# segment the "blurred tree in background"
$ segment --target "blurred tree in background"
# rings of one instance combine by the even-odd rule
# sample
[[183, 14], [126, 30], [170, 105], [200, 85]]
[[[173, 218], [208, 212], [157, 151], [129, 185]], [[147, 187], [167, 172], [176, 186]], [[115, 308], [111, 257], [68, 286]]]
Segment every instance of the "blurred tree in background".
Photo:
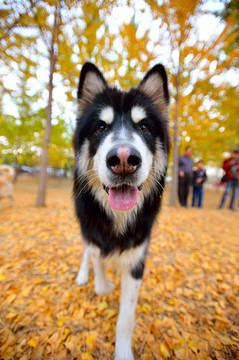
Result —
[[41, 93], [37, 92], [34, 93], [30, 88], [28, 82], [30, 70], [29, 64], [23, 63], [19, 66], [19, 75], [16, 81], [16, 91], [12, 92], [11, 99], [17, 113], [16, 115], [10, 115], [6, 113], [2, 113], [2, 120], [0, 123], [0, 134], [5, 136], [5, 141], [2, 145], [2, 149], [6, 160], [10, 161], [15, 163], [15, 167], [17, 170], [20, 164], [38, 165], [35, 156], [35, 152], [37, 148], [40, 150], [44, 125], [42, 120], [45, 116], [45, 108], [41, 108], [34, 106], [41, 97]]
[[[15, 163], [17, 167], [24, 164], [41, 168], [37, 201], [38, 206], [44, 206], [47, 174], [47, 165], [67, 169], [72, 168], [73, 160], [71, 141], [76, 112], [76, 91], [80, 69], [85, 61], [91, 61], [101, 68], [108, 80], [127, 89], [137, 84], [149, 67], [158, 62], [165, 64], [168, 73], [171, 98], [171, 113], [170, 130], [173, 141], [172, 162], [173, 183], [170, 203], [174, 205], [176, 201], [177, 181], [177, 160], [179, 154], [188, 143], [194, 148], [195, 159], [203, 158], [207, 165], [216, 166], [221, 165], [223, 153], [237, 147], [239, 143], [238, 124], [239, 103], [238, 98], [238, 26], [239, 22], [238, 0], [214, 2], [219, 10], [212, 10], [212, 1], [192, 0], [147, 0], [139, 2], [135, 0], [104, 1], [48, 0], [6, 0], [0, 6], [0, 141], [1, 161]], [[215, 19], [217, 26], [208, 36], [202, 36], [202, 27]]]

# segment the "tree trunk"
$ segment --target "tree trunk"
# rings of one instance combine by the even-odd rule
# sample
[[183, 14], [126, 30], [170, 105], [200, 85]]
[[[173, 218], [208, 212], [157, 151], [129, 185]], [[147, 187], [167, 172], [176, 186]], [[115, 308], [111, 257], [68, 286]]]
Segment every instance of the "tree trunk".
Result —
[[[171, 206], [175, 206], [177, 205], [178, 183], [178, 170], [179, 148], [180, 143], [179, 138], [179, 131], [178, 118], [180, 101], [180, 97], [179, 93], [180, 89], [180, 65], [179, 68], [176, 78], [176, 92], [175, 103], [174, 124], [173, 145], [173, 171], [171, 191], [169, 205]], [[180, 56], [179, 58], [179, 64], [180, 62]]]
[[40, 207], [44, 207], [45, 205], [47, 178], [48, 155], [48, 151], [50, 144], [51, 130], [52, 108], [53, 84], [53, 77], [55, 68], [56, 58], [55, 49], [54, 51], [56, 34], [58, 25], [58, 9], [56, 5], [54, 24], [52, 34], [50, 53], [49, 59], [50, 63], [49, 83], [48, 87], [49, 91], [48, 102], [46, 116], [46, 124], [43, 141], [41, 162], [39, 175], [38, 182], [38, 190], [36, 202], [36, 206]]
[[17, 136], [16, 139], [15, 148], [14, 153], [15, 151], [15, 157], [14, 162], [15, 172], [13, 180], [13, 184], [14, 183], [17, 181], [18, 175], [20, 171], [20, 167], [18, 159], [18, 151], [20, 147], [19, 136]]
[[19, 167], [18, 156], [17, 149], [16, 151], [15, 158], [14, 162], [15, 172], [13, 180], [13, 182], [14, 184], [17, 180], [19, 171]]

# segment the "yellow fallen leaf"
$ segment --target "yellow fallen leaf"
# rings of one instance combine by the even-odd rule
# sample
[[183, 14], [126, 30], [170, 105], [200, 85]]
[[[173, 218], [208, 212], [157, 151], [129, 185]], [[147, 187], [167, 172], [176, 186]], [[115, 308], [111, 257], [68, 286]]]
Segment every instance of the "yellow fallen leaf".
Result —
[[196, 294], [197, 299], [199, 300], [203, 300], [204, 298], [204, 294], [200, 292]]
[[60, 320], [56, 320], [58, 321], [56, 322], [59, 327], [62, 327], [64, 325], [65, 321], [62, 319], [58, 319]]
[[27, 340], [27, 344], [33, 347], [34, 348], [36, 348], [37, 344], [35, 339], [33, 338], [31, 338], [28, 342]]
[[46, 270], [48, 268], [48, 264], [44, 263], [43, 263], [39, 265], [39, 269], [42, 271]]
[[15, 320], [18, 316], [18, 314], [13, 312], [10, 312], [10, 314], [9, 312], [5, 318], [6, 323], [7, 322]]
[[192, 255], [193, 259], [196, 260], [198, 259], [198, 256], [196, 252], [195, 251]]
[[97, 310], [100, 315], [105, 309], [109, 307], [108, 303], [105, 301], [104, 301], [100, 303]]
[[168, 349], [165, 344], [161, 343], [159, 347], [160, 347], [160, 351], [162, 355], [166, 358], [169, 358], [170, 357], [170, 353]]
[[167, 303], [172, 306], [177, 304], [178, 303], [178, 299], [170, 299], [166, 301], [168, 302]]
[[95, 343], [95, 341], [98, 336], [97, 332], [89, 332], [91, 333], [87, 334], [86, 339], [86, 343], [89, 349], [92, 350], [93, 350]]
[[69, 350], [73, 355], [77, 352], [78, 352], [78, 354], [82, 347], [83, 348], [85, 349], [85, 339], [79, 339], [79, 335], [69, 335], [66, 340], [65, 339], [64, 345], [68, 351]]
[[117, 311], [114, 309], [108, 309], [106, 313], [106, 318], [109, 319], [113, 318], [116, 314], [117, 316]]
[[188, 345], [192, 350], [194, 353], [197, 353], [198, 347], [198, 343], [193, 340], [190, 340], [188, 343]]
[[9, 303], [13, 303], [17, 297], [17, 294], [12, 294], [7, 298], [7, 302]]
[[174, 282], [172, 281], [166, 281], [165, 283], [165, 287], [167, 291], [169, 291], [173, 290], [176, 286]]
[[38, 307], [43, 308], [46, 306], [46, 300], [42, 298], [43, 299], [38, 299], [37, 301], [37, 305]]
[[67, 272], [69, 270], [69, 266], [67, 264], [63, 264], [62, 268], [61, 269], [62, 272]]
[[6, 280], [6, 276], [2, 273], [0, 273], [0, 281], [5, 281]]
[[152, 353], [151, 352], [147, 352], [143, 354], [142, 354], [140, 358], [142, 360], [151, 360], [152, 358]]
[[44, 286], [42, 288], [42, 292], [45, 293], [48, 291], [49, 287], [49, 285]]
[[2, 342], [3, 345], [1, 346], [0, 351], [1, 351], [0, 354], [4, 354], [7, 350], [9, 348], [16, 344], [16, 338], [12, 331], [10, 330], [6, 330], [8, 331], [4, 332], [4, 336]]
[[77, 347], [77, 342], [78, 340], [76, 335], [70, 335], [64, 343], [64, 346], [72, 353], [74, 353], [76, 351]]
[[38, 285], [44, 282], [43, 278], [39, 277], [35, 278], [31, 281], [36, 285]]
[[159, 314], [162, 313], [162, 307], [158, 307], [154, 309], [155, 312]]
[[150, 310], [150, 306], [146, 304], [143, 304], [141, 307], [141, 312], [147, 314], [149, 314], [151, 309]]
[[216, 274], [215, 279], [219, 282], [223, 281], [223, 276], [220, 274]]
[[94, 359], [91, 354], [92, 353], [86, 352], [81, 354], [77, 357], [77, 360], [94, 360]]
[[195, 274], [199, 274], [203, 271], [199, 268], [195, 268], [194, 271]]
[[32, 289], [32, 286], [28, 286], [24, 288], [21, 292], [21, 296], [26, 297], [28, 297]]

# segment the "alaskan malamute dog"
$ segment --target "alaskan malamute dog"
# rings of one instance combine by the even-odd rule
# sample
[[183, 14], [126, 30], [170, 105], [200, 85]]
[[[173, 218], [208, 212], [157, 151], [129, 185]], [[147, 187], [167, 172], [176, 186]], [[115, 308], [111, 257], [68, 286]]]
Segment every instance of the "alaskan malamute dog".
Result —
[[112, 290], [115, 286], [106, 279], [106, 266], [109, 261], [113, 261], [121, 271], [121, 295], [119, 316], [117, 321], [115, 355], [115, 360], [133, 360], [131, 341], [134, 324], [134, 315], [140, 286], [143, 275], [145, 262], [152, 226], [159, 210], [163, 191], [168, 160], [169, 143], [168, 126], [168, 112], [169, 98], [167, 76], [164, 67], [159, 64], [153, 67], [145, 76], [138, 86], [127, 93], [108, 85], [101, 72], [92, 63], [87, 63], [82, 67], [78, 91], [78, 99], [79, 105], [77, 123], [73, 141], [75, 152], [74, 194], [76, 213], [81, 225], [84, 244], [84, 251], [82, 263], [76, 279], [77, 283], [81, 285], [88, 282], [89, 262], [91, 257], [93, 261], [95, 290], [97, 294], [103, 294]]

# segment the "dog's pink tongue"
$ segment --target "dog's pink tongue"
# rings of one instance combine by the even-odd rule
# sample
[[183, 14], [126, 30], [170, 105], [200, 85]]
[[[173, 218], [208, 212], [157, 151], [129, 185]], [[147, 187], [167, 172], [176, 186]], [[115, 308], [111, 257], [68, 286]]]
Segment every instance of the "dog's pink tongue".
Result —
[[111, 207], [116, 210], [129, 210], [133, 208], [136, 203], [139, 191], [137, 187], [133, 187], [127, 186], [128, 187], [117, 188], [113, 188], [109, 189], [109, 202]]

